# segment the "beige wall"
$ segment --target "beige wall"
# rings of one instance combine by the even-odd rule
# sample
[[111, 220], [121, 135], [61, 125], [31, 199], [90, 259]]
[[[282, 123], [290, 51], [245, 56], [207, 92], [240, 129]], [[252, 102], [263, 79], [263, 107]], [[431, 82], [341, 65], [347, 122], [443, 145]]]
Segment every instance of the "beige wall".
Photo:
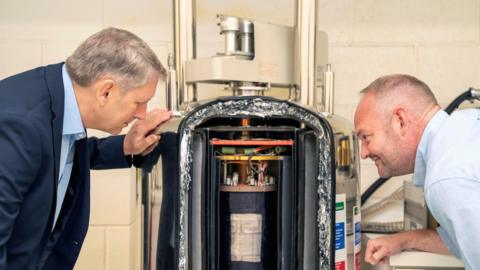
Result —
[[[378, 76], [388, 73], [407, 73], [417, 76], [431, 86], [443, 106], [470, 86], [480, 86], [480, 69], [476, 67], [480, 61], [480, 1], [474, 0], [319, 0], [319, 28], [329, 33], [329, 57], [336, 75], [336, 112], [351, 120], [358, 97], [357, 92]], [[172, 12], [170, 0], [86, 0], [82, 1], [60, 0], [0, 0], [0, 79], [27, 69], [64, 60], [84, 38], [106, 26], [115, 26], [133, 31], [148, 42], [164, 64], [172, 46]], [[136, 184], [131, 170], [120, 170], [107, 172], [93, 172], [92, 177], [92, 209], [90, 229], [76, 269], [137, 269], [140, 264], [138, 255], [139, 213]], [[198, 32], [199, 56], [209, 56], [221, 50], [223, 44], [216, 26], [215, 13], [222, 13], [248, 17], [258, 20], [289, 25], [293, 25], [294, 0], [263, 1], [249, 0], [197, 0], [199, 19]], [[366, 160], [362, 165], [362, 189], [366, 188], [377, 176], [374, 165]], [[156, 97], [150, 106], [164, 106], [163, 85], [159, 85]], [[199, 95], [206, 98], [216, 96], [218, 92], [204, 92]], [[104, 135], [90, 130], [89, 135]]]

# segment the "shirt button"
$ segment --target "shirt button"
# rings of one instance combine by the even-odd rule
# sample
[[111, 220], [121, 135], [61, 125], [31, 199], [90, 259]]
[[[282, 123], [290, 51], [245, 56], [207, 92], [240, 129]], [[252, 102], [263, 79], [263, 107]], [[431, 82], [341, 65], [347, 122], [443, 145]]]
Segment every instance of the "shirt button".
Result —
[[79, 245], [78, 241], [73, 241], [73, 243], [76, 247], [77, 246]]

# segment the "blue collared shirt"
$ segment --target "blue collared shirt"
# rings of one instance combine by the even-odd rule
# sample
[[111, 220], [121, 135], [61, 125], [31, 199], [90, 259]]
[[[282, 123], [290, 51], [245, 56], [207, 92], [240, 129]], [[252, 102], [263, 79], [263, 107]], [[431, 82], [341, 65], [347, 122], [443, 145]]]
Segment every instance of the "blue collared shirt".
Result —
[[59, 215], [70, 179], [73, 166], [73, 160], [75, 149], [75, 143], [76, 141], [86, 137], [86, 132], [82, 122], [72, 82], [64, 64], [62, 68], [62, 73], [64, 88], [64, 111], [61, 150], [59, 175], [57, 190], [57, 196], [54, 221], [52, 228], [54, 228]]
[[413, 179], [415, 184], [424, 188], [426, 202], [432, 214], [440, 225], [437, 230], [442, 240], [453, 254], [463, 260], [466, 269], [480, 269], [480, 110], [476, 109], [456, 111], [450, 116], [443, 111], [438, 111], [430, 121], [425, 129], [417, 149]]

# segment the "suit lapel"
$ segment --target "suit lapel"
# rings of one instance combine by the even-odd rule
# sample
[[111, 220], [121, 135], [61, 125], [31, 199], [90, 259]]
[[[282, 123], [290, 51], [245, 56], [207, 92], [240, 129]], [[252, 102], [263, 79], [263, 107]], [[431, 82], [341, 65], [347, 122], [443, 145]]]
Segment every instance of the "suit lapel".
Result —
[[64, 104], [64, 90], [62, 74], [62, 67], [63, 63], [51, 65], [46, 68], [46, 78], [51, 100], [52, 122], [53, 146], [54, 156], [55, 176], [55, 180], [58, 181], [61, 146], [63, 124]]
[[49, 227], [51, 228], [54, 219], [57, 196], [57, 191], [59, 172], [59, 166], [61, 151], [61, 146], [63, 125], [64, 105], [64, 90], [62, 72], [62, 67], [63, 63], [52, 65], [50, 65], [45, 68], [45, 75], [50, 97], [52, 117], [52, 137], [53, 153], [54, 179], [52, 179], [53, 183], [53, 201], [51, 213], [49, 219]]

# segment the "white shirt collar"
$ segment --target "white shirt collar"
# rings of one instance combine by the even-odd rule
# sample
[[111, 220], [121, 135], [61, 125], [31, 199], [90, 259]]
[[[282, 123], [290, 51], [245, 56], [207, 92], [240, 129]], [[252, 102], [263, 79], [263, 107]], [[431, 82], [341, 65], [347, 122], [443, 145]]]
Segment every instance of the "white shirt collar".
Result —
[[427, 155], [428, 149], [428, 145], [437, 131], [448, 117], [449, 116], [444, 110], [439, 110], [432, 118], [428, 123], [423, 133], [419, 144], [417, 148], [413, 178], [413, 183], [417, 186], [423, 186], [425, 181], [426, 173]]
[[86, 134], [79, 110], [71, 79], [64, 64], [62, 68], [62, 73], [64, 88], [65, 97], [64, 98], [64, 109], [63, 126], [62, 135], [72, 135], [75, 137], [75, 141], [86, 137]]

